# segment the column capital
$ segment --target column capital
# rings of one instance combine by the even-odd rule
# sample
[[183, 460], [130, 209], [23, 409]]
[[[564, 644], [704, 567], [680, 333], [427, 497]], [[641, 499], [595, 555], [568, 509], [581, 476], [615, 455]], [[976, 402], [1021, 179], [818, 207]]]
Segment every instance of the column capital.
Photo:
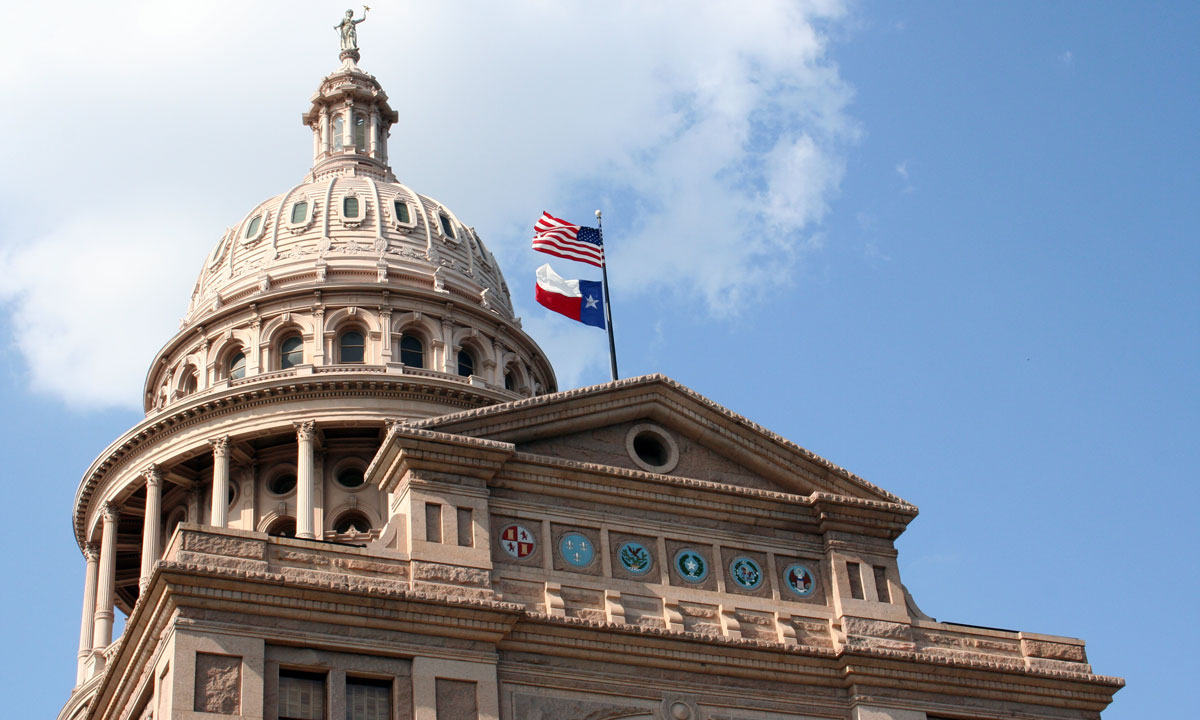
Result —
[[116, 523], [119, 519], [121, 512], [121, 508], [113, 502], [106, 502], [101, 509], [103, 521], [107, 522]]
[[214, 457], [227, 457], [230, 447], [230, 438], [227, 434], [219, 437], [209, 439], [209, 442], [213, 450]]
[[298, 440], [304, 442], [311, 442], [315, 440], [316, 434], [316, 425], [314, 420], [307, 420], [306, 421], [296, 422], [293, 423], [297, 436]]
[[154, 463], [150, 463], [147, 467], [143, 469], [142, 474], [148, 486], [160, 486], [163, 476], [160, 466]]
[[83, 551], [86, 562], [94, 562], [98, 560], [100, 555], [100, 544], [96, 542], [89, 542], [84, 544]]

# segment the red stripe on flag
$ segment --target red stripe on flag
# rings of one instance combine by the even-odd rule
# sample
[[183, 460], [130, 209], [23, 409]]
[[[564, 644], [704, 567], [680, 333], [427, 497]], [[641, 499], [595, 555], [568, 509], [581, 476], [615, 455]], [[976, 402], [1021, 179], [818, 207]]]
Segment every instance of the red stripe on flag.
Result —
[[582, 297], [569, 297], [545, 290], [539, 285], [535, 285], [536, 291], [535, 295], [536, 301], [551, 310], [564, 315], [576, 321], [580, 320]]

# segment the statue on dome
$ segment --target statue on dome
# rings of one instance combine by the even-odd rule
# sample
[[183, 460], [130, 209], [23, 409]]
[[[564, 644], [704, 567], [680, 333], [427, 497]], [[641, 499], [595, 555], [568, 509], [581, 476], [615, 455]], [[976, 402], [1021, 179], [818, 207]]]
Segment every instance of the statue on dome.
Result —
[[339, 24], [334, 26], [334, 29], [338, 31], [340, 36], [340, 44], [342, 52], [351, 51], [357, 51], [358, 49], [356, 25], [366, 20], [366, 15], [370, 8], [364, 4], [363, 8], [364, 12], [362, 17], [358, 19], [354, 19], [352, 9], [348, 9]]

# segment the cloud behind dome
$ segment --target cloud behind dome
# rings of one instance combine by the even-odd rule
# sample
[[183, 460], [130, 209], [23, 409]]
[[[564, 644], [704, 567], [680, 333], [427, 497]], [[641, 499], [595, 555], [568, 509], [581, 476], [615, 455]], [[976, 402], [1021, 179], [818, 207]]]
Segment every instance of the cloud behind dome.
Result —
[[[763, 289], [787, 280], [787, 269], [818, 245], [816, 232], [844, 173], [844, 155], [859, 131], [846, 109], [852, 95], [828, 55], [827, 29], [847, 20], [841, 2], [765, 2], [754, 3], [454, 3], [377, 6], [360, 30], [364, 69], [377, 75], [401, 115], [391, 139], [391, 164], [403, 183], [440, 199], [477, 228], [502, 263], [520, 313], [540, 312], [523, 295], [538, 259], [528, 249], [528, 227], [544, 208], [586, 224], [594, 207], [605, 207], [614, 285], [623, 303], [650, 302], [724, 319], [761, 301]], [[34, 387], [79, 407], [138, 406], [145, 369], [155, 350], [176, 331], [201, 262], [223, 232], [259, 201], [297, 183], [309, 165], [311, 140], [297, 119], [320, 77], [336, 68], [337, 43], [327, 5], [315, 3], [211, 4], [191, 8], [150, 3], [62, 4], [40, 31], [13, 35], [0, 52], [7, 67], [38, 67], [0, 77], [0, 92], [26, 98], [31, 111], [0, 114], [0, 133], [24, 141], [0, 146], [0, 298]], [[577, 352], [579, 333], [534, 320], [564, 388], [576, 384], [595, 354]], [[29, 27], [15, 7], [0, 11], [8, 27]]]

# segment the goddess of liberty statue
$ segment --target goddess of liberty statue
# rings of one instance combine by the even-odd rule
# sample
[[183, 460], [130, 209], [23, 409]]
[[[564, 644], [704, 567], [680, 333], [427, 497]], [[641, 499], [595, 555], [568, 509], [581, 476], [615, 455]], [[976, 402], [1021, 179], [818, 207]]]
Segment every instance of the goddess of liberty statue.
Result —
[[341, 51], [357, 51], [358, 49], [356, 25], [364, 21], [367, 13], [370, 8], [364, 4], [364, 13], [362, 17], [358, 19], [353, 19], [353, 9], [348, 9], [339, 24], [334, 26], [334, 29], [338, 31], [340, 36]]

